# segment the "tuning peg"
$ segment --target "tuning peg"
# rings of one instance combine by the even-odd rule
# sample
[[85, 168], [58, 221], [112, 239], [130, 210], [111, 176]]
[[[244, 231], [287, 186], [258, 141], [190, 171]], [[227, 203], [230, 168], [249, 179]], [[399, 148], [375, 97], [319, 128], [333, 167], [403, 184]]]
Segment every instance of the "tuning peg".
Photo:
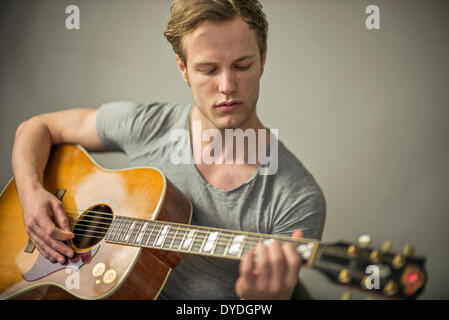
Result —
[[358, 240], [359, 246], [363, 248], [365, 248], [369, 246], [371, 242], [371, 237], [368, 235], [361, 235]]
[[390, 280], [385, 286], [384, 289], [384, 293], [388, 296], [392, 296], [397, 293], [398, 287], [394, 280]]
[[348, 246], [347, 251], [348, 256], [353, 257], [355, 257], [357, 253], [357, 247], [353, 244], [352, 244]]
[[346, 284], [350, 282], [351, 281], [351, 277], [348, 269], [344, 269], [339, 273], [338, 278], [338, 279], [341, 283]]
[[379, 262], [380, 254], [379, 250], [378, 249], [374, 249], [370, 254], [369, 258], [372, 263], [377, 263]]
[[388, 240], [389, 241], [385, 241], [382, 245], [382, 252], [387, 253], [389, 253], [391, 251], [392, 245], [392, 241]]
[[405, 263], [405, 259], [403, 255], [401, 254], [396, 254], [393, 259], [392, 263], [394, 268], [396, 269], [400, 269], [404, 264]]
[[414, 252], [414, 248], [410, 245], [409, 244], [405, 245], [405, 246], [403, 250], [403, 253], [405, 257], [409, 257], [413, 256]]
[[351, 289], [347, 289], [349, 290], [345, 291], [341, 297], [341, 300], [351, 300], [352, 298], [352, 291]]

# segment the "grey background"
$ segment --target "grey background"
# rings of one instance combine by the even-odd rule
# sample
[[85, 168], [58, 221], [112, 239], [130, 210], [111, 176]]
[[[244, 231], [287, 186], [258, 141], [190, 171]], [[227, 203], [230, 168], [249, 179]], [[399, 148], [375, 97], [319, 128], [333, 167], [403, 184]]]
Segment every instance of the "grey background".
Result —
[[[264, 0], [263, 4], [270, 24], [267, 65], [262, 80], [258, 110], [264, 125], [279, 129], [279, 136], [313, 174], [322, 187], [327, 199], [328, 213], [323, 241], [349, 240], [355, 242], [360, 234], [370, 234], [376, 247], [389, 238], [397, 251], [407, 243], [415, 245], [418, 254], [426, 255], [429, 280], [423, 299], [449, 299], [449, 234], [447, 230], [449, 219], [449, 137], [448, 56], [449, 6], [447, 1], [377, 0], [340, 0], [276, 1]], [[132, 1], [15, 1], [0, 2], [0, 149], [0, 183], [3, 187], [12, 175], [10, 156], [16, 127], [24, 120], [37, 114], [75, 107], [95, 108], [106, 101], [127, 100], [143, 102], [161, 100], [183, 102], [192, 100], [190, 90], [184, 83], [177, 69], [172, 51], [162, 34], [168, 18], [169, 0]], [[339, 299], [344, 289], [332, 284], [318, 272], [304, 268], [300, 275], [316, 299]], [[79, 5], [81, 13], [81, 29], [70, 31], [65, 28], [65, 7], [71, 4]], [[365, 25], [365, 9], [370, 3], [380, 7], [381, 30], [366, 30]], [[95, 154], [95, 158], [104, 166], [112, 168], [127, 167], [127, 160], [121, 154]], [[356, 293], [355, 298], [365, 297]]]

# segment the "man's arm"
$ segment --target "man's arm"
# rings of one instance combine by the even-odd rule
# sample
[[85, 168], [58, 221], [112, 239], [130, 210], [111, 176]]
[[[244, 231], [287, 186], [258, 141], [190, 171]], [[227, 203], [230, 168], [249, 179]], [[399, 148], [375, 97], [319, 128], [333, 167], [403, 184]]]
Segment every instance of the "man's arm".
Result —
[[67, 217], [59, 200], [43, 188], [43, 173], [47, 163], [52, 145], [66, 143], [79, 144], [91, 151], [106, 151], [96, 131], [96, 115], [98, 110], [84, 109], [72, 109], [64, 111], [39, 115], [21, 123], [16, 132], [12, 155], [12, 165], [19, 198], [23, 211], [25, 227], [31, 239], [41, 254], [53, 261], [65, 262], [65, 256], [71, 257], [74, 253], [72, 249], [65, 245], [62, 241], [70, 239], [74, 236], [70, 231]]

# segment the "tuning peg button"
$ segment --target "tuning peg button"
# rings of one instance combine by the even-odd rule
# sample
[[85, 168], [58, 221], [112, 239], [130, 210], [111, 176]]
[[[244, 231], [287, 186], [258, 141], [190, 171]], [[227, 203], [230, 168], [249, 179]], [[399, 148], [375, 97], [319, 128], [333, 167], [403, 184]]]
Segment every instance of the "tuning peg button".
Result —
[[393, 259], [392, 263], [394, 268], [396, 269], [400, 269], [404, 264], [405, 263], [405, 259], [403, 255], [401, 254], [396, 254]]
[[389, 241], [385, 241], [382, 245], [382, 252], [387, 253], [389, 253], [391, 251], [392, 247], [392, 241], [388, 240]]
[[353, 257], [355, 257], [357, 254], [357, 247], [353, 244], [352, 244], [348, 246], [347, 251], [348, 256]]
[[339, 273], [338, 278], [341, 283], [346, 284], [350, 282], [351, 281], [351, 277], [348, 269], [344, 269]]
[[384, 293], [388, 296], [393, 296], [398, 291], [398, 287], [395, 281], [391, 280], [385, 285], [384, 289]]
[[406, 244], [403, 250], [403, 253], [405, 257], [409, 257], [413, 256], [414, 252], [414, 248], [411, 246], [407, 244], [407, 246]]
[[378, 263], [380, 258], [380, 253], [378, 249], [374, 249], [371, 253], [369, 257], [370, 261], [373, 263]]
[[361, 235], [358, 240], [359, 246], [363, 248], [367, 248], [370, 245], [371, 241], [371, 237], [368, 235]]

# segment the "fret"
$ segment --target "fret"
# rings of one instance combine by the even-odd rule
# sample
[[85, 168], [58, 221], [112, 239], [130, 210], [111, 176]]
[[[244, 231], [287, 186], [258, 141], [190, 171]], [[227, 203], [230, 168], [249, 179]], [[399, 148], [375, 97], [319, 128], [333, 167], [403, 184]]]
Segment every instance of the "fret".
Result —
[[156, 240], [158, 239], [159, 235], [162, 230], [162, 226], [160, 225], [155, 225], [155, 227], [153, 231], [158, 233], [155, 235], [151, 234], [149, 241], [151, 243], [150, 246], [151, 247], [155, 247], [156, 245]]
[[187, 230], [189, 229], [185, 229], [184, 231], [183, 229], [183, 235], [181, 240], [179, 244], [179, 247], [176, 249], [181, 250], [182, 244], [183, 244], [187, 234]]
[[187, 235], [187, 239], [185, 239], [183, 244], [182, 249], [185, 250], [190, 251], [193, 245], [193, 241], [192, 240], [196, 233], [196, 229], [190, 229]]
[[174, 241], [177, 235], [180, 228], [180, 225], [178, 225], [175, 233], [171, 242], [170, 243], [169, 248], [172, 248], [173, 246]]
[[136, 223], [135, 228], [131, 235], [130, 239], [130, 243], [136, 243], [137, 238], [140, 233], [140, 231], [144, 222], [144, 221], [140, 219], [136, 219]]
[[170, 226], [165, 224], [161, 231], [159, 235], [158, 236], [157, 241], [155, 245], [155, 246], [159, 246], [162, 247], [162, 244], [165, 239], [167, 232], [168, 231]]
[[260, 243], [263, 238], [262, 237], [258, 237], [257, 241], [254, 245], [254, 240], [250, 242], [252, 243], [250, 244], [246, 242], [247, 239], [244, 240], [244, 242], [242, 250], [240, 254], [240, 258], [242, 256], [248, 251], [254, 248]]
[[172, 230], [174, 227], [174, 226], [170, 224], [165, 227], [167, 227], [167, 231], [162, 242], [161, 247], [162, 248], [166, 249], [170, 248], [170, 244], [173, 240], [172, 239], [173, 234]]
[[244, 249], [247, 237], [244, 237], [242, 242], [241, 245], [241, 246], [240, 250], [237, 255], [238, 257], [242, 257], [243, 249]]
[[245, 235], [239, 235], [235, 236], [229, 248], [228, 249], [227, 255], [236, 256], [240, 253], [240, 249], [245, 238]]
[[128, 217], [124, 217], [125, 222], [120, 233], [120, 235], [118, 241], [121, 243], [125, 243], [126, 236], [129, 228], [130, 228], [132, 222], [130, 218]]
[[226, 245], [224, 250], [222, 254], [225, 256], [227, 256], [233, 237], [232, 239], [229, 234], [227, 241], [226, 239]]
[[192, 246], [190, 250], [190, 251], [195, 252], [201, 252], [202, 249], [204, 245], [206, 238], [206, 236], [202, 234], [205, 232], [200, 230], [197, 232], [197, 236], [194, 238]]
[[127, 222], [126, 217], [122, 217], [121, 222], [119, 226], [118, 232], [116, 240], [116, 242], [120, 242], [120, 237], [121, 239], [122, 234]]
[[113, 232], [112, 232], [110, 240], [113, 241], [115, 241], [117, 239], [118, 235], [119, 234], [117, 234], [120, 229], [119, 229], [122, 222], [122, 217], [120, 216], [116, 216], [115, 220], [113, 222]]
[[259, 241], [255, 244], [251, 244], [245, 243], [243, 247], [242, 253], [241, 254], [242, 256], [248, 251], [252, 249], [259, 243], [260, 243], [260, 238]]
[[146, 221], [142, 223], [142, 227], [138, 230], [140, 230], [138, 235], [135, 240], [135, 243], [137, 243], [141, 244], [142, 240], [144, 240], [144, 237], [146, 229], [148, 226], [149, 222], [147, 221]]
[[148, 243], [154, 230], [155, 230], [156, 223], [153, 221], [151, 221], [152, 225], [151, 231], [148, 232], [148, 238], [146, 233], [144, 237], [144, 238], [147, 237], [147, 239], [145, 243], [145, 246], [149, 246]]
[[127, 228], [128, 229], [125, 235], [124, 242], [129, 242], [130, 237], [134, 228], [135, 228], [136, 222], [131, 220], [131, 223], [129, 229]]
[[219, 235], [217, 238], [217, 239], [213, 252], [216, 255], [223, 255], [227, 247], [227, 246], [229, 239], [229, 234], [225, 231], [220, 231]]
[[117, 221], [118, 217], [114, 217], [112, 221], [110, 226], [109, 227], [106, 235], [105, 238], [106, 241], [110, 241], [114, 236], [114, 233], [117, 226]]
[[216, 232], [210, 232], [209, 235], [202, 248], [201, 251], [206, 252], [208, 252], [215, 248], [218, 231], [214, 231]]
[[304, 261], [305, 264], [309, 259], [311, 255], [313, 250], [315, 247], [316, 243], [312, 242], [307, 242], [309, 243], [304, 243], [297, 246], [296, 249]]
[[184, 236], [185, 238], [186, 231], [185, 226], [181, 224], [177, 226], [176, 232], [174, 236], [171, 245], [170, 243], [170, 248], [175, 250], [179, 250], [181, 246]]
[[128, 227], [126, 229], [125, 237], [124, 242], [126, 243], [130, 243], [130, 241], [129, 240], [135, 227], [136, 221], [135, 222], [134, 218], [129, 217], [128, 220], [129, 220]]
[[217, 232], [217, 235], [215, 240], [214, 243], [213, 247], [211, 251], [211, 254], [215, 254], [215, 252], [217, 245], [219, 241], [219, 237], [221, 232]]
[[127, 222], [125, 217], [122, 217], [120, 223], [118, 227], [117, 237], [115, 238], [115, 242], [120, 242], [120, 238], [123, 231], [123, 229], [126, 224], [126, 222]]

